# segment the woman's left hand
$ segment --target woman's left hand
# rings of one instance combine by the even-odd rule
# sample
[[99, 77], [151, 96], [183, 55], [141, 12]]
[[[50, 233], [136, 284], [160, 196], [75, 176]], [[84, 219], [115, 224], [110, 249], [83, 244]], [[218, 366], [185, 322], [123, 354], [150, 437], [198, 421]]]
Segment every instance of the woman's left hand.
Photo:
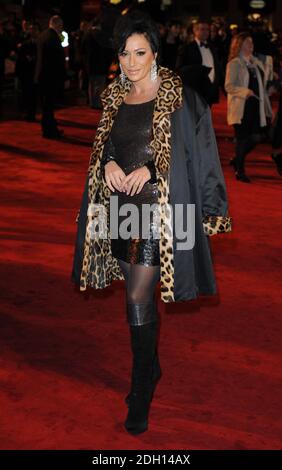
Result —
[[131, 195], [138, 194], [142, 189], [145, 183], [151, 179], [151, 174], [149, 170], [146, 166], [143, 166], [139, 168], [135, 170], [134, 170], [125, 177], [122, 183], [121, 190], [121, 191], [126, 192], [127, 195]]

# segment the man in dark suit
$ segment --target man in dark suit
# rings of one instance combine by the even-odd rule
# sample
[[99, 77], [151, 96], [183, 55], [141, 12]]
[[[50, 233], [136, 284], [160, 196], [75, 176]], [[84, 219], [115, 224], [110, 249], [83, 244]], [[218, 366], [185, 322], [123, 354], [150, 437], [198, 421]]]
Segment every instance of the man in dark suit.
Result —
[[223, 86], [223, 76], [218, 58], [214, 49], [207, 39], [209, 39], [210, 29], [209, 25], [206, 21], [200, 20], [193, 26], [194, 40], [182, 48], [177, 59], [177, 70], [187, 85], [193, 87], [199, 94], [203, 96], [206, 101], [210, 106], [214, 103], [219, 102], [219, 94], [220, 86]]
[[42, 117], [41, 124], [43, 137], [50, 138], [57, 138], [61, 137], [62, 133], [57, 127], [57, 122], [54, 115], [55, 107], [57, 100], [61, 99], [63, 95], [65, 75], [65, 57], [64, 50], [61, 43], [61, 34], [63, 30], [63, 20], [56, 15], [50, 18], [49, 28], [41, 33], [38, 40], [37, 49], [37, 59], [35, 75], [35, 81], [38, 85], [41, 99], [42, 111]]

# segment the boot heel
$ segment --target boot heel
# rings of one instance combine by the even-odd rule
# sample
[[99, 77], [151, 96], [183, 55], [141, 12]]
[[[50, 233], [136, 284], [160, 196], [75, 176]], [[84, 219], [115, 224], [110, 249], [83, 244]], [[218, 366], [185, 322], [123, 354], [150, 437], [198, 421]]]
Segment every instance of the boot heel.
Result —
[[128, 414], [124, 424], [125, 427], [128, 432], [135, 435], [147, 431], [148, 427], [148, 418], [150, 409], [151, 399], [151, 392], [152, 391], [148, 390], [143, 392], [137, 393], [133, 393], [130, 400]]

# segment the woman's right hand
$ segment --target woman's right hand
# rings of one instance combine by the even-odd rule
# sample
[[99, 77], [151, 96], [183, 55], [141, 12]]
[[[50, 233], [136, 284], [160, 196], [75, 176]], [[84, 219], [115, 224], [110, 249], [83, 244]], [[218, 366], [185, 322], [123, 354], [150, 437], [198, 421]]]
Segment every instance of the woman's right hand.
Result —
[[115, 192], [115, 189], [119, 191], [121, 191], [122, 184], [125, 177], [126, 176], [124, 172], [116, 162], [112, 160], [112, 161], [107, 162], [104, 168], [105, 172], [105, 179], [107, 184], [111, 191]]

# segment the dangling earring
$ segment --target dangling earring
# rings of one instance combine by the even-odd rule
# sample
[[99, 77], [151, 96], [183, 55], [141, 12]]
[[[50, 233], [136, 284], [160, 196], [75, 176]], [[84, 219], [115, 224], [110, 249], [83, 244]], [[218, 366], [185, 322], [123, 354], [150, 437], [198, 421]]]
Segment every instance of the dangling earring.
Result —
[[123, 84], [124, 86], [125, 82], [126, 77], [124, 72], [120, 63], [119, 62], [119, 66], [121, 71], [120, 76], [122, 86]]
[[157, 79], [157, 72], [158, 72], [156, 60], [154, 59], [151, 65], [151, 80], [154, 81]]

